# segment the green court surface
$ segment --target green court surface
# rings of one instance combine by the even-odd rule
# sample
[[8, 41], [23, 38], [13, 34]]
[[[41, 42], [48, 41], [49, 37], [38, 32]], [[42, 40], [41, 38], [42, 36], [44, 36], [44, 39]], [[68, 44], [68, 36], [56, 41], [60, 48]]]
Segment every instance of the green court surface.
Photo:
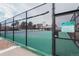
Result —
[[38, 31], [36, 32], [28, 32], [28, 37], [27, 35], [28, 39], [28, 46], [32, 47], [33, 48], [37, 49], [49, 55], [53, 54], [52, 53], [52, 39], [51, 41], [52, 37], [51, 33], [52, 35], [51, 31]]
[[[32, 48], [40, 51], [41, 52], [42, 52], [48, 55], [52, 55], [52, 32], [50, 31], [28, 31], [27, 34], [27, 45]], [[58, 39], [56, 39], [56, 55], [60, 55], [67, 56], [72, 55], [70, 56], [79, 55], [79, 49], [74, 43], [72, 40]], [[15, 32], [14, 37], [15, 35], [14, 39], [15, 41], [20, 43], [24, 45], [25, 45], [26, 42], [25, 31], [17, 31], [19, 32]], [[61, 33], [60, 31], [59, 36], [65, 38], [63, 37], [67, 38], [70, 38], [68, 34], [66, 33]], [[7, 38], [12, 39], [12, 33], [7, 33]], [[38, 52], [38, 51], [37, 50], [37, 52]]]
[[[79, 49], [75, 44], [73, 41], [74, 40], [61, 39], [56, 39], [56, 54], [58, 55], [67, 56], [71, 56], [69, 55], [73, 56], [77, 55], [75, 56], [79, 55]], [[59, 37], [66, 38], [70, 38], [68, 34], [63, 32], [60, 32], [59, 35]]]
[[14, 39], [15, 41], [20, 43], [26, 45], [26, 38], [25, 31], [17, 32], [16, 30], [14, 34]]
[[57, 55], [66, 56], [79, 56], [79, 48], [77, 47], [76, 46], [72, 40], [68, 40], [58, 39], [56, 41], [56, 53]]
[[3, 38], [4, 36], [4, 32], [2, 30], [1, 35]]
[[13, 32], [9, 31], [11, 32], [7, 31], [6, 34], [6, 38], [10, 40], [13, 40]]

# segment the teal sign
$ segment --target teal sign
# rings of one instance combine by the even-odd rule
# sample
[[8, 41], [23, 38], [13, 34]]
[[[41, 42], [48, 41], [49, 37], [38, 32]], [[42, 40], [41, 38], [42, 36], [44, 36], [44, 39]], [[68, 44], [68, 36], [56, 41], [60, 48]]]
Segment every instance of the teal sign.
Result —
[[66, 23], [62, 23], [61, 27], [61, 31], [64, 32], [74, 32], [75, 30], [75, 23], [73, 22], [64, 22]]

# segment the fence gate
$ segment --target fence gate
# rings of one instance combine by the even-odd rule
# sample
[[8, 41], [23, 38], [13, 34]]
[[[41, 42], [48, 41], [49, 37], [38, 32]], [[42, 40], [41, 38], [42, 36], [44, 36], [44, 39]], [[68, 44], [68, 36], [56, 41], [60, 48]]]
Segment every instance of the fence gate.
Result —
[[68, 56], [72, 55], [71, 56], [79, 55], [79, 14], [77, 13], [79, 13], [78, 9], [76, 10], [67, 12], [61, 13], [55, 15], [55, 33], [54, 37], [55, 35], [56, 45], [56, 52], [55, 50], [56, 54], [57, 55]]

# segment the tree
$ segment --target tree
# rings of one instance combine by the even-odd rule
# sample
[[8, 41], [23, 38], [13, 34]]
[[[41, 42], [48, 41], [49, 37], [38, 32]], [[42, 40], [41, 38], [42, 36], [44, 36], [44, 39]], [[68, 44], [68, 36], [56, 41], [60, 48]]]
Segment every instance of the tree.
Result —
[[33, 23], [31, 22], [28, 23], [28, 28], [31, 29], [33, 28]]
[[14, 25], [16, 26], [16, 29], [19, 29], [19, 24], [18, 20], [16, 20]]
[[26, 27], [26, 22], [22, 22], [20, 26], [22, 28], [20, 29], [25, 29]]
[[15, 22], [15, 25], [19, 25], [19, 23], [17, 19]]
[[19, 23], [17, 19], [15, 22], [10, 25], [15, 27], [13, 28], [15, 29], [19, 29]]
[[33, 28], [34, 29], [36, 29], [36, 25], [34, 23]]
[[12, 26], [15, 25], [13, 26], [19, 25], [19, 22], [16, 20], [15, 22], [10, 25]]
[[0, 29], [1, 31], [2, 24], [0, 22]]

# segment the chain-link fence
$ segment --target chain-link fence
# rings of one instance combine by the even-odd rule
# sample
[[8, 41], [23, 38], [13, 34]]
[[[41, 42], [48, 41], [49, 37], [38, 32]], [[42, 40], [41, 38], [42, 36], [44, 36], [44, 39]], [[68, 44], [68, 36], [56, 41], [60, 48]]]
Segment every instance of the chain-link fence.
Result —
[[69, 12], [64, 12], [56, 14], [55, 13], [55, 5], [51, 3], [45, 3], [43, 4], [42, 4], [26, 11], [13, 17], [1, 22], [0, 23], [0, 35], [3, 37], [7, 38], [7, 39], [15, 42], [22, 46], [29, 48], [27, 49], [31, 49], [31, 50], [43, 55], [79, 55], [79, 32], [78, 34], [79, 30], [79, 25], [78, 27], [79, 21], [78, 23], [79, 16], [78, 18], [79, 14], [78, 15], [79, 10], [77, 9], [78, 10], [67, 11]]
[[55, 23], [56, 25], [55, 32], [56, 46], [56, 55], [65, 55], [70, 56], [68, 55], [74, 56], [72, 55], [76, 56], [74, 55], [79, 55], [79, 31], [78, 27], [79, 19], [79, 15], [78, 14], [79, 10], [78, 9], [76, 10], [70, 11], [57, 14], [56, 15]]
[[1, 31], [1, 36], [5, 37], [6, 38], [9, 40], [13, 41], [20, 44], [21, 45], [22, 45], [28, 48], [34, 50], [32, 51], [36, 51], [41, 54], [46, 55], [52, 55], [52, 30], [51, 32], [52, 28], [52, 14], [51, 16], [52, 12], [51, 14], [52, 10], [52, 4], [48, 3], [50, 4], [43, 3], [45, 4], [42, 4], [31, 9], [24, 12], [13, 17], [1, 22], [1, 27], [0, 25], [1, 30], [0, 33]]

